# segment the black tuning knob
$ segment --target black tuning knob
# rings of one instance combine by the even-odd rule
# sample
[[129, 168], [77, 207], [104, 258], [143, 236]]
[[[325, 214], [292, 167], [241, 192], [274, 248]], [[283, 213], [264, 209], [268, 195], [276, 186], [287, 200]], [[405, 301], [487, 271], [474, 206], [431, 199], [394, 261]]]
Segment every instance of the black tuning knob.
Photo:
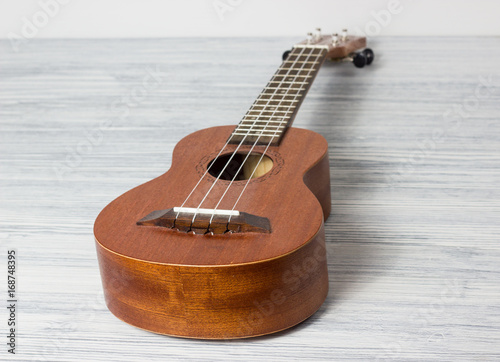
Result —
[[374, 53], [371, 48], [367, 48], [362, 51], [366, 58], [366, 65], [370, 65], [373, 62], [374, 58]]
[[282, 60], [285, 61], [289, 54], [290, 54], [291, 50], [289, 50], [285, 51], [282, 55]]
[[353, 57], [353, 64], [358, 68], [363, 68], [367, 63], [367, 58], [363, 52], [358, 52], [360, 53], [356, 53]]

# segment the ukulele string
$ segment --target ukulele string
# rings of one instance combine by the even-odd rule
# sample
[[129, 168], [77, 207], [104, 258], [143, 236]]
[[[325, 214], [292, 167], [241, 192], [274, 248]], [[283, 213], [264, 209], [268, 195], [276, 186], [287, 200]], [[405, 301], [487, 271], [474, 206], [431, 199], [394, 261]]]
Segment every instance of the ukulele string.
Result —
[[[264, 134], [264, 132], [280, 107], [283, 101], [285, 96], [282, 96], [282, 98], [274, 108], [265, 125], [263, 130], [261, 130], [259, 135], [236, 172], [234, 176], [213, 210], [208, 227], [209, 228], [212, 222], [218, 207], [247, 161], [253, 150], [257, 145], [259, 140]], [[289, 74], [290, 72], [295, 66], [304, 52], [306, 48], [302, 48], [300, 53], [295, 60], [289, 67], [288, 71], [284, 74], [279, 74], [282, 78], [276, 89], [272, 95], [276, 94], [277, 89], [285, 82], [288, 76], [294, 76]], [[286, 116], [282, 116], [282, 119], [271, 136], [270, 142], [267, 146], [264, 152], [266, 152], [272, 142], [277, 135], [277, 131], [282, 125], [286, 118]], [[250, 178], [252, 177], [255, 171], [262, 160], [263, 154], [254, 168]], [[304, 62], [295, 76], [296, 80], [298, 73], [300, 73], [306, 63]], [[292, 89], [292, 83], [290, 83], [287, 88], [282, 88], [279, 90], [288, 90]], [[305, 61], [308, 61], [311, 54], [308, 54]], [[285, 112], [287, 114], [292, 105], [290, 105]], [[275, 75], [272, 79], [273, 79], [277, 76]], [[270, 97], [267, 103], [269, 103]]]
[[[255, 119], [250, 128], [245, 135], [236, 148], [233, 152], [230, 158], [225, 165], [201, 201], [198, 205], [195, 211], [191, 223], [191, 227], [194, 222], [201, 206], [208, 196], [224, 172], [231, 162], [233, 158], [237, 152], [243, 144], [247, 136], [249, 135], [253, 128], [259, 120], [259, 116], [261, 116], [264, 111], [264, 106], [262, 110], [260, 110], [259, 115], [255, 116]], [[255, 103], [259, 100], [257, 99], [247, 113], [253, 108], [255, 107]], [[274, 87], [276, 88], [272, 94], [273, 96], [276, 92], [278, 87]], [[270, 99], [268, 99], [265, 105], [269, 105]], [[274, 79], [277, 75], [274, 75], [269, 83]], [[179, 212], [178, 212], [175, 219], [177, 219]], [[305, 48], [301, 51], [303, 52]]]
[[[258, 165], [259, 165], [266, 153], [272, 142], [272, 141], [276, 135], [276, 130], [275, 133], [267, 145], [258, 162], [254, 168], [252, 172], [243, 189], [238, 197], [231, 210], [232, 211], [234, 211], [238, 203], [246, 189], [256, 170]], [[319, 58], [324, 55], [324, 48], [323, 50], [318, 53], [320, 54], [317, 54], [317, 58]], [[227, 223], [229, 225], [232, 215], [229, 215]], [[310, 75], [311, 72], [314, 67], [313, 67], [308, 71], [307, 75]], [[294, 101], [297, 96], [297, 94], [294, 95]], [[299, 73], [302, 71], [302, 66], [300, 71], [296, 73]], [[287, 107], [290, 109], [291, 105]], [[311, 49], [314, 51], [315, 48]], [[315, 60], [318, 61], [318, 59]], [[311, 55], [310, 53], [309, 56]]]
[[[228, 140], [227, 140], [225, 144], [214, 159], [210, 164], [207, 169], [194, 187], [188, 195], [182, 204], [181, 203], [180, 210], [184, 206], [201, 182], [208, 173], [219, 157], [228, 145], [232, 138], [233, 138], [234, 134], [232, 133]], [[238, 149], [244, 141], [247, 135], [245, 135], [237, 148], [224, 168], [219, 175], [218, 178], [220, 177]], [[258, 120], [257, 117], [250, 127], [249, 132], [253, 127], [257, 122]], [[174, 222], [174, 227], [177, 219], [181, 211], [179, 210], [176, 215]], [[251, 107], [246, 113], [244, 117], [255, 107], [254, 103]], [[200, 206], [198, 205], [197, 212]], [[197, 211], [195, 214], [196, 217]], [[194, 222], [194, 217], [193, 220]]]
[[[185, 205], [187, 201], [191, 196], [194, 192], [198, 186], [207, 174], [213, 165], [217, 160], [229, 143], [233, 136], [231, 133], [231, 135], [223, 147], [219, 152], [215, 158], [207, 168], [207, 169], [194, 187], [188, 195], [187, 197], [182, 204], [181, 203], [180, 209]], [[174, 228], [175, 226], [175, 222], [180, 214], [180, 210], [179, 210], [176, 215], [174, 222]]]
[[[276, 112], [281, 112], [278, 109], [283, 101], [284, 96], [276, 106], [275, 106], [265, 125], [263, 130], [260, 130], [260, 134], [258, 134], [257, 138], [248, 152], [243, 161], [231, 180], [231, 181], [224, 191], [224, 192], [212, 211], [212, 215], [208, 224], [209, 229], [215, 216], [215, 212], [231, 187], [231, 186], [245, 165], [252, 152], [257, 145], [261, 137], [264, 136], [264, 132], [271, 122], [272, 118], [275, 116]], [[276, 92], [280, 86], [286, 79], [289, 75], [291, 69], [297, 64], [297, 60], [303, 55], [304, 49], [303, 49], [300, 54], [290, 66], [287, 72], [284, 74], [275, 75], [271, 80], [276, 78], [276, 76], [282, 77], [282, 79], [276, 88], [276, 89], [272, 95], [276, 94]], [[276, 136], [276, 133], [281, 126], [285, 120], [286, 116], [278, 116], [282, 118], [281, 122], [276, 126], [276, 129], [271, 137], [271, 143]], [[255, 167], [252, 176], [254, 175], [255, 170], [259, 164], [262, 160], [262, 157]], [[291, 82], [287, 88], [280, 90], [287, 90], [291, 89], [292, 84]], [[266, 104], [267, 106], [271, 98], [270, 96]], [[302, 69], [301, 67], [297, 73], [301, 73]], [[309, 59], [310, 53], [305, 60], [306, 61]], [[288, 113], [288, 110], [283, 112]], [[305, 63], [301, 66], [303, 67]], [[250, 133], [250, 130], [247, 132]]]

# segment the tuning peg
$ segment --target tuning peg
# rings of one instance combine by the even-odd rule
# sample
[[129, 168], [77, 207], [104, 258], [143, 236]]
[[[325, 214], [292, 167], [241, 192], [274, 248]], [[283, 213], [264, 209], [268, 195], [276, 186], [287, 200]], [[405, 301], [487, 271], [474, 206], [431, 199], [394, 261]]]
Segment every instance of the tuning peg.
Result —
[[367, 48], [362, 51], [362, 52], [366, 58], [366, 65], [370, 65], [373, 62], [374, 58], [374, 53], [371, 48]]
[[360, 53], [356, 53], [352, 58], [352, 61], [356, 68], [363, 68], [367, 63], [367, 59], [364, 53], [362, 52], [358, 52]]
[[347, 29], [343, 29], [341, 35], [341, 39], [344, 43], [347, 39]]
[[308, 33], [307, 34], [307, 43], [309, 44], [311, 43], [313, 38], [313, 34], [310, 32]]
[[335, 33], [333, 34], [332, 35], [332, 43], [334, 46], [338, 45], [339, 39], [338, 40], [338, 35], [339, 34]]
[[317, 27], [319, 28], [316, 28], [315, 39], [317, 41], [319, 41], [321, 38], [321, 28]]

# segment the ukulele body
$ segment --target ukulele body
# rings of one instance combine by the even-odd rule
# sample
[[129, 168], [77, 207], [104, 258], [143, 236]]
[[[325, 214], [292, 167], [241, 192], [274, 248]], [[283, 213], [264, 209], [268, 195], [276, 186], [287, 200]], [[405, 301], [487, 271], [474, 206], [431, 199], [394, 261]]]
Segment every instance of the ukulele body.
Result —
[[[270, 224], [270, 232], [246, 232], [209, 235], [193, 234], [157, 226], [136, 225], [136, 222], [153, 211], [180, 206], [222, 148], [235, 126], [224, 126], [201, 130], [184, 138], [175, 147], [170, 170], [157, 178], [131, 190], [111, 202], [98, 216], [94, 228], [98, 258], [106, 302], [111, 312], [127, 323], [156, 333], [193, 338], [212, 339], [244, 338], [272, 333], [288, 328], [308, 318], [321, 306], [328, 293], [328, 281], [323, 222], [330, 214], [330, 184], [327, 142], [320, 134], [303, 129], [289, 128], [278, 147], [270, 147], [265, 154], [274, 162], [271, 170], [258, 178], [251, 179], [236, 207], [240, 211], [267, 218]], [[245, 186], [247, 179], [233, 182], [218, 208], [230, 210]], [[217, 178], [207, 174], [194, 192], [185, 206], [196, 207]], [[204, 203], [202, 208], [214, 208], [229, 184], [229, 180], [218, 180]], [[232, 153], [238, 145], [228, 145], [222, 155]], [[242, 145], [238, 151], [248, 152], [252, 145]], [[258, 146], [253, 151], [261, 154], [266, 147]]]

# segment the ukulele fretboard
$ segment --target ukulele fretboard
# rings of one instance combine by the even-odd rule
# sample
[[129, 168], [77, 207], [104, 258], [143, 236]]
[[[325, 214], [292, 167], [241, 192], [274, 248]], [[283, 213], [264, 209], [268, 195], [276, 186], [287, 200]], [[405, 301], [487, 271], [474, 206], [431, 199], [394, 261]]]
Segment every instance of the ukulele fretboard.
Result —
[[229, 143], [238, 144], [278, 145], [286, 130], [292, 123], [301, 104], [326, 57], [328, 51], [327, 47], [311, 45], [298, 45], [293, 48], [276, 72], [237, 126], [230, 137]]

